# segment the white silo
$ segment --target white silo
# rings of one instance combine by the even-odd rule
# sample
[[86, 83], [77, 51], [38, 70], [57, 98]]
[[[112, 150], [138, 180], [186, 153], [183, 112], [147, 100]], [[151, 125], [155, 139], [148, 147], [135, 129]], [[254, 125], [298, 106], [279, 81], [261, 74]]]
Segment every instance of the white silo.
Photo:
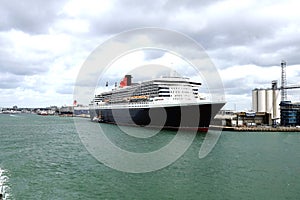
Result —
[[277, 88], [275, 91], [274, 89], [273, 104], [273, 118], [279, 118], [280, 120], [280, 106], [279, 106], [281, 99], [280, 92]]
[[273, 117], [273, 90], [271, 89], [266, 89], [266, 111], [267, 113], [271, 113], [271, 117]]
[[258, 92], [258, 99], [257, 97], [258, 101], [258, 107], [257, 111], [260, 112], [266, 112], [266, 90], [264, 89], [259, 89]]
[[258, 108], [258, 89], [253, 89], [252, 92], [252, 110], [255, 112], [257, 112]]

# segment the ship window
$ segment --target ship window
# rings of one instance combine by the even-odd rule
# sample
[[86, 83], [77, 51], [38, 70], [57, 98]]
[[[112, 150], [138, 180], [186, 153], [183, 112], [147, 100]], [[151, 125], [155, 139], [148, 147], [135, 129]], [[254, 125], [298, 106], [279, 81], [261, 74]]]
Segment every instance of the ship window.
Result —
[[167, 87], [159, 87], [159, 89], [170, 89]]
[[159, 94], [159, 97], [170, 97], [170, 95], [163, 95]]

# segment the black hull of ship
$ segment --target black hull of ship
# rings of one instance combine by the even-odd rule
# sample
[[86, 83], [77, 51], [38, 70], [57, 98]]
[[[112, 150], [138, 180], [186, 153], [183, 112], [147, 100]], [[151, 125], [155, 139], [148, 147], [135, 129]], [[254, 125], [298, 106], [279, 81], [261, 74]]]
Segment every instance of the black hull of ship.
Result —
[[224, 105], [224, 103], [216, 103], [212, 104], [189, 105], [181, 106], [160, 107], [150, 108], [138, 108], [116, 109], [90, 109], [90, 114], [91, 120], [100, 122], [105, 123], [109, 123], [121, 125], [138, 126], [154, 128], [175, 129], [195, 130], [203, 132], [207, 131], [211, 121], [217, 113]]

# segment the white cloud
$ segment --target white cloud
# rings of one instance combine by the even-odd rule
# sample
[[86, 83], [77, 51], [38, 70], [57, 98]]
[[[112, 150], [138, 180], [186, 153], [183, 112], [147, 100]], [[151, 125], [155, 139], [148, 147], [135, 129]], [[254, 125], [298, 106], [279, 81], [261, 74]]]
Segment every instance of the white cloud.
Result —
[[74, 0], [67, 2], [63, 9], [62, 13], [64, 13], [72, 17], [97, 17], [106, 12], [110, 9], [113, 5], [112, 6], [113, 1], [105, 0], [87, 0], [83, 1], [79, 0]]
[[62, 19], [64, 20], [60, 20], [55, 23], [53, 28], [51, 28], [51, 32], [55, 32], [57, 30], [61, 31], [59, 32], [76, 33], [88, 33], [90, 29], [90, 24], [87, 20], [77, 19]]

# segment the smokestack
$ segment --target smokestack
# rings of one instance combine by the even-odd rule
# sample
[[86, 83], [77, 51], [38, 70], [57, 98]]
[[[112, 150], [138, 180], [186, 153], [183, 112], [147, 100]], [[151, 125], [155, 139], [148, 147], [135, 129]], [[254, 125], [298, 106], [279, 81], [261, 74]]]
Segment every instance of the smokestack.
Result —
[[127, 80], [127, 86], [130, 86], [132, 83], [132, 76], [130, 75], [125, 75], [125, 77]]

